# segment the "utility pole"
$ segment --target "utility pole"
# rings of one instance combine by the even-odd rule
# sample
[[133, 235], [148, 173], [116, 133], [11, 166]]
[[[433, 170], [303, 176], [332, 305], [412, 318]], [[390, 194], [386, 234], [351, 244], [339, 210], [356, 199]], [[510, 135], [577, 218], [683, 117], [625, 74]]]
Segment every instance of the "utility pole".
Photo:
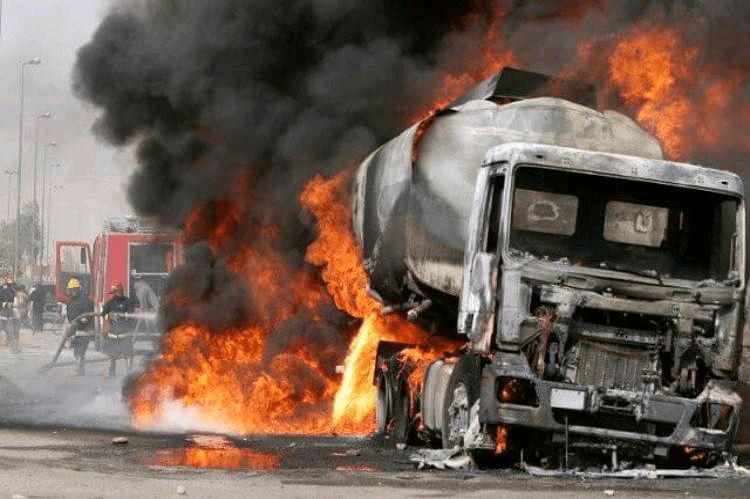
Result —
[[37, 65], [41, 64], [41, 60], [38, 56], [34, 58], [26, 61], [20, 61], [20, 77], [21, 81], [20, 90], [20, 104], [18, 160], [17, 195], [16, 223], [15, 230], [14, 253], [13, 270], [14, 276], [18, 277], [19, 265], [20, 248], [19, 241], [19, 235], [21, 212], [21, 184], [22, 162], [23, 140], [23, 117], [24, 91], [25, 69], [27, 65]]
[[38, 163], [37, 159], [38, 153], [38, 148], [39, 124], [42, 119], [50, 119], [53, 115], [49, 112], [38, 114], [36, 118], [35, 130], [34, 153], [33, 187], [33, 202], [32, 223], [30, 240], [31, 270], [31, 276], [33, 280], [36, 276], [37, 258], [36, 259], [37, 247], [36, 233], [37, 219], [37, 177]]
[[[42, 224], [46, 223], [47, 218], [45, 218], [48, 208], [49, 199], [47, 181], [47, 172], [49, 169], [50, 181], [51, 183], [51, 172], [52, 168], [62, 166], [59, 162], [47, 165], [47, 146], [56, 146], [56, 142], [53, 140], [45, 144], [43, 163], [44, 167], [43, 171], [42, 190], [41, 217]], [[41, 235], [42, 237], [42, 246], [40, 256], [40, 263], [46, 263], [45, 256], [48, 251], [47, 241], [43, 230]], [[48, 231], [48, 226], [46, 230]]]
[[7, 224], [10, 225], [11, 215], [11, 208], [12, 186], [12, 178], [11, 180], [12, 175], [17, 174], [17, 170], [5, 170], [4, 172], [8, 177], [8, 195], [7, 218]]

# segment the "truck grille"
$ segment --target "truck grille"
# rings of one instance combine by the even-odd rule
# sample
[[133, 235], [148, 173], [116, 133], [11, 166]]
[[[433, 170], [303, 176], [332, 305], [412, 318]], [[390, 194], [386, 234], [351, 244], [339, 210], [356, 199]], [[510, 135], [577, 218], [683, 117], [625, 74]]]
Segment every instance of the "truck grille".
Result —
[[600, 386], [606, 388], [614, 388], [632, 390], [640, 390], [642, 386], [642, 372], [649, 368], [649, 353], [640, 348], [636, 348], [619, 345], [597, 343], [585, 340], [581, 340], [578, 344], [577, 366], [570, 366], [575, 372], [573, 381], [580, 384]]

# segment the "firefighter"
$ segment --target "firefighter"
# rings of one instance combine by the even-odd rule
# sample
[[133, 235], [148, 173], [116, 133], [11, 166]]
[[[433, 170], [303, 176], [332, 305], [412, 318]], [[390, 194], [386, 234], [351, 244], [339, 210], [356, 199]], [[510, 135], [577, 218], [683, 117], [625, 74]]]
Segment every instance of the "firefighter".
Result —
[[13, 351], [18, 351], [18, 332], [15, 328], [16, 325], [13, 319], [13, 305], [15, 297], [15, 288], [12, 275], [6, 275], [3, 279], [2, 287], [0, 287], [0, 318], [3, 322], [3, 328], [6, 334], [6, 341]]
[[71, 341], [71, 347], [73, 348], [74, 356], [78, 361], [78, 366], [76, 372], [77, 375], [82, 376], [85, 374], [85, 357], [89, 342], [93, 339], [93, 321], [88, 317], [75, 320], [82, 314], [94, 312], [94, 306], [86, 294], [82, 292], [79, 280], [72, 277], [67, 284], [67, 292], [70, 297], [66, 310], [67, 319], [75, 330], [70, 332], [72, 336]]
[[116, 363], [118, 359], [124, 359], [128, 371], [132, 367], [133, 353], [133, 332], [134, 326], [133, 319], [123, 317], [119, 314], [136, 312], [137, 303], [129, 297], [125, 296], [123, 284], [118, 282], [111, 287], [112, 298], [103, 306], [102, 313], [107, 319], [109, 323], [109, 329], [104, 346], [104, 351], [110, 358], [110, 363], [108, 375], [111, 379], [116, 373]]

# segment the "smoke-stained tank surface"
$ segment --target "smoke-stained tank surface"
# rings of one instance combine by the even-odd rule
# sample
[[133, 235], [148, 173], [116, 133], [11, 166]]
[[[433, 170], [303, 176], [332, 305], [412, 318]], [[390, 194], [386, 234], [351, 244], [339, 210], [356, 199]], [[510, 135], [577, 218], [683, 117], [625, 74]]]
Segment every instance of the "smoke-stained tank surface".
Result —
[[[371, 288], [387, 301], [403, 301], [406, 297], [400, 295], [404, 287], [407, 269], [420, 282], [436, 290], [455, 296], [459, 294], [467, 223], [473, 197], [476, 176], [485, 154], [492, 147], [512, 142], [529, 142], [659, 159], [664, 158], [658, 140], [622, 114], [612, 111], [601, 112], [560, 98], [540, 97], [508, 102], [506, 95], [499, 99], [491, 91], [480, 93], [485, 100], [473, 100], [442, 110], [413, 126], [375, 151], [361, 164], [354, 187], [353, 225], [368, 265]], [[430, 270], [440, 266], [441, 272]]]

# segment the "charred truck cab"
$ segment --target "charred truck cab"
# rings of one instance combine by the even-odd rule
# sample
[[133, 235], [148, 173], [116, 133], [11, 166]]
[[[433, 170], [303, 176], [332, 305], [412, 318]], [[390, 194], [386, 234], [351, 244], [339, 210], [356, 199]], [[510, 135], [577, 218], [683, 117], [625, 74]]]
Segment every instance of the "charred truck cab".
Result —
[[741, 400], [734, 390], [744, 285], [744, 237], [743, 184], [735, 174], [684, 164], [544, 145], [513, 143], [490, 150], [479, 173], [467, 240], [466, 265], [458, 320], [459, 330], [471, 340], [470, 353], [489, 356], [482, 366], [477, 418], [482, 427], [465, 446], [496, 448], [495, 433], [486, 428], [501, 425], [508, 432], [514, 427], [547, 431], [560, 442], [592, 448], [635, 450], [640, 456], [666, 457], [676, 449], [727, 451], [737, 429]]
[[464, 346], [427, 366], [420, 387], [408, 387], [408, 369], [395, 351], [403, 345], [382, 344], [376, 362], [378, 429], [408, 440], [415, 432], [424, 439], [496, 454], [512, 448], [525, 450], [528, 459], [566, 449], [563, 456], [592, 453], [609, 457], [614, 468], [620, 460], [707, 462], [731, 448], [737, 429], [742, 402], [736, 390], [740, 374], [745, 303], [745, 212], [742, 180], [733, 173], [664, 160], [658, 141], [625, 116], [553, 97], [525, 98], [546, 83], [543, 76], [505, 69], [470, 92], [469, 96], [406, 131], [374, 152], [361, 166], [354, 185], [353, 228], [362, 246], [371, 292], [389, 310], [408, 311], [407, 317], [446, 337], [464, 341]]

